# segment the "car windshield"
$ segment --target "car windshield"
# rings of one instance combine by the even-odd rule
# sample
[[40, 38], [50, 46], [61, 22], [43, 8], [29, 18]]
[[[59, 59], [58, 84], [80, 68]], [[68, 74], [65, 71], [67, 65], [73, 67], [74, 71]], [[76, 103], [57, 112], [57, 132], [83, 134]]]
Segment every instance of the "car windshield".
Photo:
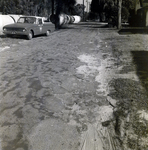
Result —
[[26, 23], [35, 24], [36, 22], [36, 18], [34, 17], [20, 17], [17, 22], [20, 23]]

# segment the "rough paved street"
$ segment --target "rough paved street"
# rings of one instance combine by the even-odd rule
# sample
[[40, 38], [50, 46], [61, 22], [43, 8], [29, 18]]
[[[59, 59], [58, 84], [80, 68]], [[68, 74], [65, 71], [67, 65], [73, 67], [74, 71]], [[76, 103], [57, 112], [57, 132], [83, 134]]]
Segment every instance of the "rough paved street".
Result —
[[[132, 60], [131, 51], [134, 50], [148, 49], [147, 44], [148, 35], [144, 35], [143, 39], [140, 43], [136, 42], [143, 36], [123, 35], [119, 35], [114, 29], [98, 28], [102, 25], [91, 23], [85, 24], [81, 23], [78, 25], [69, 25], [68, 27], [52, 33], [49, 37], [42, 36], [36, 37], [29, 41], [17, 38], [1, 38], [0, 57], [0, 143], [0, 150], [105, 150], [114, 150], [115, 143], [111, 146], [110, 135], [115, 133], [111, 133], [106, 124], [113, 120], [113, 111], [116, 104], [116, 100], [108, 94], [114, 90], [110, 85], [112, 79], [125, 79], [136, 82], [139, 82]], [[126, 45], [121, 44], [121, 39]], [[120, 52], [115, 50], [120, 48]], [[129, 40], [134, 38], [134, 41]]]

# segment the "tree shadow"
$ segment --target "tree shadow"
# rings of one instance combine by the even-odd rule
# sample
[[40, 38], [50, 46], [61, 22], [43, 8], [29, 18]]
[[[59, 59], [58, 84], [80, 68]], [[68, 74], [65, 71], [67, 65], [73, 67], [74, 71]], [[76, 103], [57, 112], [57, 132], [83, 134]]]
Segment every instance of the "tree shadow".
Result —
[[83, 27], [96, 28], [109, 28], [108, 23], [104, 22], [81, 22], [77, 24]]
[[148, 34], [148, 28], [146, 27], [129, 27], [125, 28], [122, 28], [122, 29], [117, 32], [122, 35], [123, 34]]
[[141, 82], [143, 87], [146, 89], [147, 94], [148, 96], [148, 51], [133, 51], [131, 52], [133, 57], [133, 61], [136, 66], [136, 72]]

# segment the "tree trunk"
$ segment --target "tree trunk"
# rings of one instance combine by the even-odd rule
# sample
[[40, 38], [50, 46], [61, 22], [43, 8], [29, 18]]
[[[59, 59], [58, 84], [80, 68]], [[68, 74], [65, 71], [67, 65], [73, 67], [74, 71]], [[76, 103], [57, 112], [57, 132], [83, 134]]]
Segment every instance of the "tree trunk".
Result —
[[55, 28], [56, 30], [60, 29], [61, 25], [60, 27], [60, 20], [59, 16], [61, 12], [62, 8], [62, 0], [58, 0], [56, 1], [57, 3], [56, 11], [55, 18]]
[[121, 14], [122, 4], [122, 0], [118, 0], [118, 29], [121, 29]]
[[54, 0], [52, 0], [52, 15], [54, 15]]
[[99, 15], [100, 22], [102, 22], [102, 12], [100, 12]]

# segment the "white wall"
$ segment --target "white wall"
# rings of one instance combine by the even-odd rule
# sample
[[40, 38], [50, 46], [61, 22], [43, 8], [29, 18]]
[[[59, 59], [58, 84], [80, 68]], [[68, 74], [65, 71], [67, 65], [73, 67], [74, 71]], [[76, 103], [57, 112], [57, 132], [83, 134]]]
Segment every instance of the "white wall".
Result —
[[3, 34], [3, 26], [7, 25], [8, 24], [14, 23], [14, 20], [8, 15], [0, 15], [0, 35]]
[[21, 16], [23, 15], [17, 15], [13, 14], [5, 15], [0, 14], [0, 35], [4, 34], [3, 33], [3, 26], [17, 22], [17, 21], [20, 17]]

